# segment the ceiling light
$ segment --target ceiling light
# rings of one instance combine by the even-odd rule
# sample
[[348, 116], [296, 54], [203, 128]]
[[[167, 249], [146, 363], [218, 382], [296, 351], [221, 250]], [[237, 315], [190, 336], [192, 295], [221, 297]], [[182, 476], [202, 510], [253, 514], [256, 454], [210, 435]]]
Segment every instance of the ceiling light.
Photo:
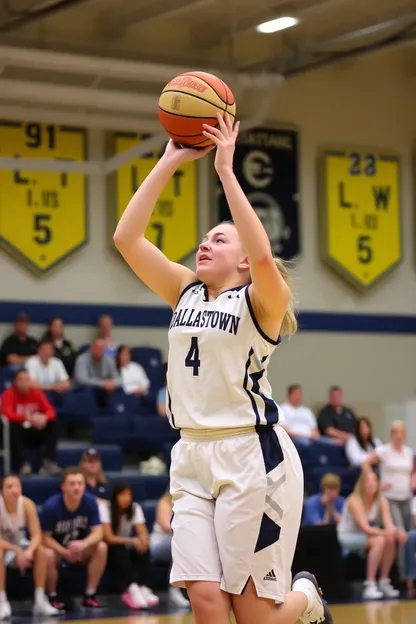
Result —
[[256, 28], [257, 31], [263, 33], [272, 33], [289, 28], [298, 24], [299, 20], [293, 17], [281, 17], [276, 19], [275, 19], [259, 24]]

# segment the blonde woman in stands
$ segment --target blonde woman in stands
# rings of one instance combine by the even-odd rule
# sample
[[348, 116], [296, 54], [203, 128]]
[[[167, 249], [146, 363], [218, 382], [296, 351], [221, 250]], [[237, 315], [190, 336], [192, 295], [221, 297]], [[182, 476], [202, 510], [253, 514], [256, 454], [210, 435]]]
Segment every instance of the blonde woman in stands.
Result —
[[95, 448], [92, 447], [85, 450], [81, 456], [80, 467], [85, 479], [86, 487], [86, 491], [99, 499], [109, 500], [110, 496], [110, 488], [104, 473], [100, 455]]
[[[338, 537], [341, 547], [349, 553], [367, 553], [367, 574], [363, 594], [364, 600], [375, 600], [383, 597], [394, 598], [399, 596], [399, 591], [392, 587], [389, 575], [395, 558], [397, 542], [405, 544], [408, 534], [395, 526], [392, 519], [387, 499], [381, 494], [379, 480], [376, 474], [371, 469], [362, 472], [353, 492], [346, 500], [338, 527]], [[379, 573], [379, 583], [375, 582]]]
[[167, 409], [171, 425], [181, 431], [181, 438], [172, 451], [170, 491], [173, 499], [172, 543], [173, 561], [170, 583], [188, 590], [196, 624], [229, 624], [231, 608], [238, 623], [259, 621], [274, 624], [293, 624], [299, 620], [304, 624], [332, 624], [332, 617], [313, 574], [301, 571], [292, 581], [291, 572], [303, 508], [303, 474], [299, 456], [289, 436], [279, 423], [281, 412], [274, 400], [267, 376], [268, 363], [282, 336], [294, 334], [297, 328], [288, 269], [281, 260], [274, 258], [268, 236], [233, 172], [233, 158], [239, 125], [218, 114], [218, 127], [205, 126], [205, 136], [215, 143], [215, 167], [227, 199], [234, 222], [220, 223], [205, 234], [197, 250], [195, 271], [171, 261], [144, 236], [154, 208], [162, 192], [185, 163], [204, 157], [211, 149], [181, 148], [170, 140], [164, 154], [136, 192], [120, 219], [114, 237], [116, 246], [139, 278], [173, 309], [169, 333]]
[[11, 617], [11, 607], [6, 594], [6, 567], [18, 569], [22, 575], [29, 568], [33, 567], [33, 576], [35, 588], [33, 610], [33, 615], [46, 616], [59, 616], [59, 611], [51, 605], [45, 593], [45, 587], [47, 572], [47, 550], [41, 545], [42, 539], [41, 530], [36, 506], [32, 500], [22, 495], [22, 485], [20, 479], [13, 475], [6, 475], [1, 481], [0, 514], [0, 620]]
[[[391, 514], [395, 525], [407, 532], [411, 525], [411, 507], [413, 491], [416, 487], [416, 478], [414, 464], [414, 454], [412, 449], [405, 445], [406, 435], [406, 427], [402, 421], [394, 421], [391, 427], [390, 442], [376, 448], [363, 463], [363, 469], [379, 464], [381, 488], [390, 505]], [[405, 546], [400, 546], [398, 550], [398, 565], [400, 577], [403, 582], [406, 577], [405, 554]]]

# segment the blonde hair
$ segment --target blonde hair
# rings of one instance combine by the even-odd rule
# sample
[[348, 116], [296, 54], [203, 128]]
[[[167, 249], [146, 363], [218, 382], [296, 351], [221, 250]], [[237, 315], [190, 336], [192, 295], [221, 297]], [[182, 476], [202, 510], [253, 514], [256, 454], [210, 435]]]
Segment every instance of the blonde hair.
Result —
[[401, 429], [405, 434], [407, 431], [406, 424], [401, 420], [396, 420], [394, 421], [393, 421], [390, 428], [390, 432], [391, 432], [395, 429]]
[[[99, 460], [100, 462], [100, 469], [96, 477], [96, 481], [98, 484], [102, 484], [107, 483], [107, 480], [104, 474], [101, 460]], [[84, 477], [87, 482], [87, 480], [88, 476], [83, 466], [83, 462], [86, 460], [81, 458], [79, 465], [80, 467], [80, 471], [79, 471]]]
[[298, 325], [295, 313], [295, 299], [293, 289], [292, 264], [277, 257], [274, 258], [277, 269], [285, 282], [289, 288], [291, 295], [288, 307], [282, 321], [280, 332], [280, 336], [290, 336], [295, 334], [298, 328]]
[[320, 483], [321, 489], [322, 491], [326, 489], [341, 489], [341, 480], [339, 476], [339, 475], [332, 473], [326, 473], [322, 478]]
[[381, 488], [379, 479], [376, 473], [370, 468], [362, 470], [359, 478], [356, 483], [354, 488], [353, 493], [360, 501], [364, 509], [364, 495], [365, 479], [369, 474], [373, 474], [377, 479], [378, 483], [378, 487], [377, 491], [375, 495], [375, 500], [379, 500], [381, 495]]

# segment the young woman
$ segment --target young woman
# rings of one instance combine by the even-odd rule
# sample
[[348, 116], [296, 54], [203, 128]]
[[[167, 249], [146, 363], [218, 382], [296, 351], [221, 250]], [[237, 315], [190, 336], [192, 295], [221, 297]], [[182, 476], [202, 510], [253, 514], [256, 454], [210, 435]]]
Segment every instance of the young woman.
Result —
[[174, 312], [170, 327], [167, 390], [168, 415], [172, 426], [181, 430], [181, 438], [172, 451], [171, 492], [173, 500], [172, 542], [173, 562], [171, 584], [187, 588], [197, 624], [229, 624], [230, 608], [234, 611], [237, 623], [293, 624], [300, 619], [304, 624], [333, 622], [328, 608], [321, 597], [315, 577], [307, 572], [296, 576], [290, 592], [291, 569], [301, 517], [303, 500], [303, 474], [298, 454], [288, 435], [279, 424], [279, 408], [273, 400], [267, 376], [268, 361], [282, 335], [290, 335], [296, 331], [288, 274], [281, 262], [274, 259], [267, 234], [244, 194], [233, 172], [233, 157], [239, 126], [218, 114], [218, 128], [205, 125], [205, 133], [216, 145], [215, 167], [224, 189], [234, 223], [221, 223], [206, 234], [198, 249], [196, 272], [170, 261], [145, 238], [145, 231], [158, 198], [177, 170], [185, 163], [202, 157], [212, 149], [181, 149], [170, 140], [163, 156], [132, 198], [119, 223], [114, 236], [115, 245], [142, 281], [172, 307]]
[[363, 417], [356, 420], [355, 435], [346, 442], [345, 449], [346, 456], [349, 462], [352, 467], [359, 467], [377, 447], [382, 445], [381, 441], [373, 436], [371, 421], [367, 418]]
[[120, 373], [122, 381], [122, 386], [125, 393], [129, 394], [146, 395], [148, 392], [150, 386], [150, 382], [143, 367], [137, 363], [132, 361], [130, 348], [122, 344], [117, 350], [116, 361], [117, 367]]
[[[347, 498], [338, 528], [338, 536], [341, 546], [348, 552], [367, 552], [367, 578], [364, 586], [363, 599], [372, 600], [384, 597], [394, 598], [399, 596], [399, 591], [392, 587], [389, 577], [390, 571], [394, 561], [396, 550], [396, 542], [405, 543], [407, 539], [407, 534], [393, 524], [387, 499], [381, 495], [379, 481], [377, 476], [371, 469], [363, 472], [358, 480], [353, 493]], [[380, 575], [379, 584], [377, 588], [376, 580], [378, 572]]]
[[109, 546], [108, 555], [108, 567], [119, 582], [123, 591], [122, 600], [132, 609], [152, 607], [159, 604], [159, 600], [147, 586], [149, 561], [149, 543], [148, 534], [142, 509], [138, 504], [133, 502], [132, 490], [130, 484], [122, 482], [116, 482], [113, 487], [111, 501], [100, 503], [100, 519], [103, 524], [105, 540]]
[[110, 487], [104, 474], [100, 456], [98, 452], [95, 448], [89, 448], [83, 452], [80, 462], [80, 467], [85, 479], [86, 487], [86, 491], [95, 496], [96, 498], [108, 500], [110, 497]]
[[[414, 465], [414, 454], [412, 448], [405, 445], [406, 435], [406, 427], [402, 421], [394, 421], [391, 426], [390, 437], [390, 443], [384, 444], [376, 448], [363, 463], [363, 468], [366, 469], [370, 466], [380, 464], [380, 474], [381, 488], [390, 505], [391, 515], [396, 526], [407, 532], [411, 525], [411, 506], [413, 494], [416, 484], [416, 477]], [[401, 544], [398, 549], [397, 560], [400, 577], [403, 582], [406, 577], [405, 546]]]
[[11, 617], [11, 608], [6, 596], [6, 566], [18, 568], [22, 575], [28, 568], [33, 567], [35, 592], [33, 610], [34, 615], [51, 616], [59, 615], [59, 611], [50, 604], [45, 594], [45, 588], [47, 569], [47, 552], [41, 544], [42, 537], [39, 520], [35, 504], [32, 500], [22, 495], [22, 487], [20, 479], [13, 475], [8, 475], [3, 478], [1, 485], [0, 512], [0, 619]]

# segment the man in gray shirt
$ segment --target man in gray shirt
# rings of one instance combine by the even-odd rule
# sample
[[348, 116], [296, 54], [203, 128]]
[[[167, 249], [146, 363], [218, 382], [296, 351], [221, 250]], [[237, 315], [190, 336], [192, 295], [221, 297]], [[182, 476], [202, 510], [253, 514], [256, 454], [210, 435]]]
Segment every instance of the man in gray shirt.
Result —
[[101, 338], [96, 338], [91, 345], [90, 349], [77, 357], [75, 366], [74, 377], [75, 383], [79, 386], [90, 387], [103, 390], [111, 393], [121, 386], [121, 378], [113, 358], [105, 354], [106, 346], [105, 341]]

